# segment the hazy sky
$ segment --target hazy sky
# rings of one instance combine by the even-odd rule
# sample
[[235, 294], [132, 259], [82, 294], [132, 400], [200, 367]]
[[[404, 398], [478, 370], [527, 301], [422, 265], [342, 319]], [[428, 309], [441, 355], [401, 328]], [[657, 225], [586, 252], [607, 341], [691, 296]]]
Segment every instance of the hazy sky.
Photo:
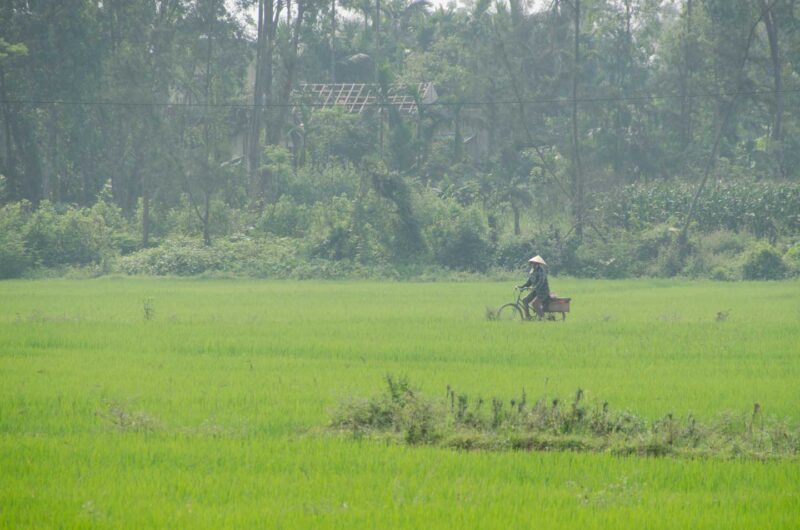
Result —
[[[451, 4], [458, 6], [471, 5], [475, 3], [475, 0], [429, 0], [434, 7], [446, 7]], [[528, 0], [528, 6], [534, 11], [538, 10], [551, 4], [554, 0]], [[225, 0], [228, 7], [233, 12], [238, 11], [235, 0]], [[257, 15], [257, 5], [249, 11], [250, 18], [254, 20]], [[253, 34], [255, 31], [255, 27], [251, 28]]]
[[[451, 4], [458, 6], [473, 6], [477, 0], [429, 0], [435, 8], [441, 7], [445, 7]], [[526, 4], [529, 12], [533, 12], [548, 8], [555, 0], [520, 0]], [[661, 7], [670, 6], [676, 8], [685, 0], [660, 0], [657, 5]], [[239, 10], [236, 0], [225, 0], [226, 4], [231, 11], [235, 12]], [[249, 11], [251, 20], [255, 20], [257, 13], [257, 5]], [[249, 33], [254, 36], [256, 29], [254, 25], [251, 25]], [[406, 0], [409, 4], [414, 0]], [[621, 0], [616, 1], [621, 4]]]

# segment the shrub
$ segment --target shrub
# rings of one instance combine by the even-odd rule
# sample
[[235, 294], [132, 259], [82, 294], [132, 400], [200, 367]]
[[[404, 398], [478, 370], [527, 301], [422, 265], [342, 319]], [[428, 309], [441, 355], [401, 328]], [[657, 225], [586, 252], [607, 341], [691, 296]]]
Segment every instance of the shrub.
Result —
[[339, 109], [323, 109], [313, 113], [306, 127], [308, 154], [313, 165], [321, 165], [332, 159], [336, 159], [346, 163], [359, 163], [363, 158], [376, 151], [376, 145], [377, 133], [374, 120], [370, 120], [361, 115], [349, 114]]
[[269, 145], [264, 148], [262, 155], [260, 173], [265, 173], [269, 175], [270, 188], [269, 192], [274, 193], [276, 197], [280, 196], [288, 191], [288, 185], [292, 178], [293, 169], [292, 166], [291, 154], [287, 148], [282, 146]]
[[602, 238], [597, 234], [584, 234], [583, 238], [571, 237], [564, 242], [561, 258], [564, 271], [572, 275], [580, 277], [603, 278], [620, 278], [644, 273], [649, 260], [645, 259], [639, 259], [637, 255], [641, 241], [636, 235], [621, 230], [605, 231]]
[[759, 245], [746, 254], [742, 269], [742, 277], [747, 280], [777, 280], [785, 277], [787, 272], [787, 266], [783, 261], [780, 253], [773, 247], [765, 245]]
[[661, 253], [668, 248], [672, 242], [674, 235], [674, 228], [664, 224], [654, 226], [642, 232], [637, 239], [634, 257], [641, 262], [646, 263], [651, 263], [656, 261]]
[[122, 271], [129, 274], [164, 275], [194, 275], [213, 270], [223, 270], [226, 259], [215, 247], [203, 247], [201, 242], [184, 238], [166, 240], [159, 247], [144, 249], [125, 257], [120, 260], [119, 266]]
[[488, 269], [493, 257], [493, 250], [488, 237], [488, 226], [484, 215], [477, 207], [461, 208], [451, 202], [450, 207], [451, 215], [444, 215], [435, 220], [435, 225], [428, 230], [428, 247], [433, 249], [437, 263], [448, 268], [459, 270], [484, 272]]
[[705, 234], [695, 234], [693, 241], [694, 247], [692, 255], [688, 257], [688, 262], [683, 272], [692, 277], [708, 277], [715, 280], [729, 281], [741, 278], [741, 263], [743, 253], [754, 241], [753, 236], [743, 233], [737, 233], [726, 230], [720, 230]]
[[323, 260], [344, 261], [369, 267], [387, 266], [393, 245], [391, 215], [386, 210], [386, 203], [379, 200], [373, 192], [352, 200], [345, 196], [334, 197], [329, 203], [317, 203], [310, 211], [311, 222], [308, 236], [305, 240], [310, 258]]
[[576, 254], [583, 272], [583, 276], [610, 278], [616, 279], [641, 274], [644, 267], [648, 260], [637, 259], [636, 255], [639, 250], [640, 240], [634, 235], [623, 232], [608, 232], [604, 240], [597, 238], [590, 240], [579, 247]]
[[24, 242], [18, 233], [2, 232], [0, 235], [0, 279], [9, 278], [18, 278], [30, 266], [31, 262], [24, 246]]
[[289, 195], [283, 195], [277, 202], [271, 205], [267, 206], [256, 226], [257, 230], [263, 234], [271, 234], [283, 237], [301, 237], [308, 231], [309, 225], [309, 214], [306, 205], [295, 203]]
[[562, 253], [563, 249], [563, 240], [558, 229], [552, 226], [544, 230], [535, 232], [527, 236], [515, 236], [500, 240], [495, 253], [495, 264], [506, 269], [517, 269], [524, 265], [529, 258], [537, 254], [541, 255], [547, 262], [551, 272], [558, 273], [564, 266]]
[[710, 270], [709, 274], [709, 278], [713, 280], [720, 281], [733, 281], [738, 279], [736, 275], [731, 268], [723, 267], [715, 267]]
[[43, 200], [39, 207], [30, 217], [22, 229], [25, 245], [35, 263], [48, 267], [64, 265], [83, 265], [100, 262], [110, 251], [109, 238], [110, 232], [102, 215], [91, 210], [68, 207], [60, 214], [52, 204]]
[[313, 214], [309, 244], [311, 257], [335, 260], [354, 259], [358, 246], [351, 221], [353, 214], [354, 205], [347, 195], [336, 197], [328, 204], [317, 204], [312, 208]]
[[218, 272], [250, 275], [260, 277], [288, 277], [299, 264], [296, 241], [288, 238], [220, 240], [206, 248], [199, 240], [180, 238], [165, 241], [158, 247], [141, 250], [119, 260], [119, 271], [129, 274], [190, 276]]
[[[172, 210], [168, 209], [165, 205], [161, 204], [156, 201], [151, 201], [148, 214], [149, 222], [149, 237], [152, 239], [161, 239], [167, 237], [175, 228], [173, 222], [175, 218]], [[142, 198], [138, 198], [137, 204], [132, 223], [137, 231], [141, 230], [144, 212], [144, 204]], [[128, 252], [124, 250], [121, 252], [124, 254], [135, 249], [128, 249]]]
[[57, 227], [58, 243], [56, 250], [57, 256], [55, 264], [74, 264], [83, 265], [100, 261], [108, 241], [107, 239], [108, 231], [101, 216], [92, 216], [90, 211], [69, 208], [61, 218]]
[[787, 265], [788, 269], [788, 273], [795, 275], [800, 275], [800, 243], [796, 243], [789, 248], [784, 256], [784, 261]]
[[291, 176], [287, 185], [288, 189], [287, 193], [298, 203], [309, 205], [322, 201], [327, 203], [331, 198], [343, 195], [354, 196], [358, 190], [362, 176], [360, 172], [350, 165], [329, 164], [324, 166], [307, 166], [298, 168]]
[[744, 252], [753, 241], [752, 236], [727, 230], [717, 230], [701, 236], [700, 241], [700, 246], [707, 249], [716, 255], [723, 255], [727, 257], [734, 257]]
[[511, 270], [516, 269], [520, 269], [533, 254], [535, 251], [533, 241], [527, 237], [515, 237], [506, 239], [500, 241], [495, 256], [495, 263], [499, 266]]
[[0, 208], [0, 279], [18, 277], [31, 265], [31, 260], [24, 243], [21, 233], [26, 217], [27, 203], [13, 203]]
[[[200, 236], [203, 232], [203, 224], [194, 205], [186, 193], [181, 197], [179, 206], [168, 211], [166, 223], [169, 227], [168, 233], [181, 237], [186, 236]], [[219, 197], [215, 196], [210, 200], [209, 217], [209, 231], [212, 239], [229, 234], [234, 231], [231, 218], [234, 211]], [[159, 224], [163, 222], [159, 218]]]
[[265, 278], [286, 278], [302, 263], [298, 256], [298, 240], [287, 238], [265, 238], [263, 239], [246, 239], [238, 241], [218, 241], [214, 246], [224, 252], [223, 256], [229, 256], [232, 262], [226, 266], [224, 270]]
[[369, 400], [351, 400], [342, 404], [335, 413], [330, 426], [334, 429], [347, 431], [357, 435], [361, 435], [384, 431], [400, 436], [404, 442], [413, 445], [431, 443], [439, 440], [441, 427], [438, 423], [440, 412], [430, 400], [420, 398], [417, 391], [411, 388], [405, 377], [396, 378], [388, 374], [385, 379], [388, 391], [383, 395]]

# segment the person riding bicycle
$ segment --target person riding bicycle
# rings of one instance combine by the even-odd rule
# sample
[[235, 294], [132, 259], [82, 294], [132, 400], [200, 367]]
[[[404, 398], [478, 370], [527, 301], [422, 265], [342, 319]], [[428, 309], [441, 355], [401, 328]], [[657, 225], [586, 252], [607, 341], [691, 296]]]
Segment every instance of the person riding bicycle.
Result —
[[539, 320], [543, 319], [544, 315], [544, 305], [550, 297], [549, 283], [547, 278], [546, 263], [541, 256], [537, 255], [528, 260], [531, 265], [528, 278], [525, 284], [517, 286], [518, 289], [524, 289], [530, 287], [531, 291], [523, 300], [523, 309], [527, 320], [531, 319], [529, 308], [529, 304], [533, 304]]

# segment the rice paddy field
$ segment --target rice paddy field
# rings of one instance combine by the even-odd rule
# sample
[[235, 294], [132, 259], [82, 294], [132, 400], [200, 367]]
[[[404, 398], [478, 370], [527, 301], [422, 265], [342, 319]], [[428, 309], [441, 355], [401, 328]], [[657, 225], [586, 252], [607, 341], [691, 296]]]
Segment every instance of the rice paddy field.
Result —
[[497, 322], [486, 320], [486, 309], [514, 299], [512, 283], [428, 283], [216, 281], [108, 278], [95, 280], [0, 281], [0, 528], [16, 528], [545, 529], [729, 529], [800, 528], [800, 463], [797, 459], [661, 458], [566, 452], [463, 452], [429, 446], [414, 447], [332, 435], [325, 428], [338, 404], [351, 396], [371, 396], [382, 391], [385, 374], [405, 375], [423, 394], [444, 396], [447, 386], [473, 394], [509, 398], [525, 389], [529, 396], [571, 396], [580, 387], [588, 398], [653, 419], [669, 414], [709, 419], [725, 413], [748, 414], [758, 402], [764, 414], [800, 424], [800, 283], [719, 283], [668, 281], [600, 281], [551, 279], [551, 287], [574, 300], [567, 322]]

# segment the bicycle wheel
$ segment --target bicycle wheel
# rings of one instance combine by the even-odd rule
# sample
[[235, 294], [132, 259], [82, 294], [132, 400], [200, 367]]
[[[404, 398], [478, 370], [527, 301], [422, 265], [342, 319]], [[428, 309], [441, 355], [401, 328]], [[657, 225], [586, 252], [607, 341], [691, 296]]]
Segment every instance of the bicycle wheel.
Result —
[[522, 321], [523, 319], [523, 312], [517, 304], [512, 303], [508, 303], [500, 307], [497, 311], [497, 320], [506, 321], [513, 321], [511, 320]]

